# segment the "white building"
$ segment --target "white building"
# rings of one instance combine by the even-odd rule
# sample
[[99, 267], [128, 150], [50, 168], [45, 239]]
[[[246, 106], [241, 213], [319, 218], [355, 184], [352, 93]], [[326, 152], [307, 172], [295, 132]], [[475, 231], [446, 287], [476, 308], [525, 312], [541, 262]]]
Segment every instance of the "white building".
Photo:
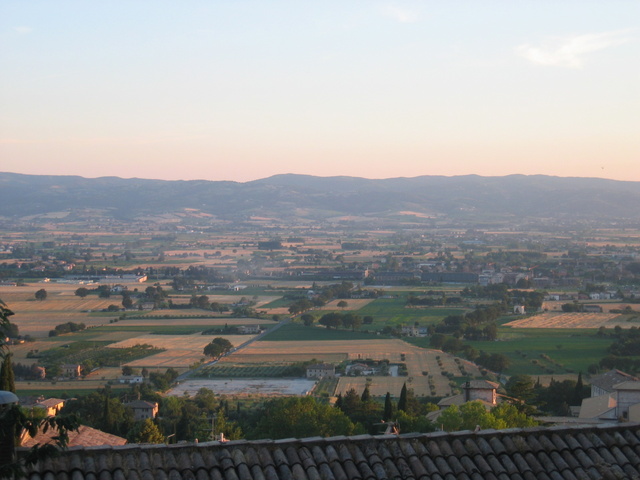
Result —
[[335, 376], [335, 367], [330, 364], [321, 364], [308, 365], [306, 372], [306, 378], [315, 378], [320, 379], [326, 377], [331, 377]]

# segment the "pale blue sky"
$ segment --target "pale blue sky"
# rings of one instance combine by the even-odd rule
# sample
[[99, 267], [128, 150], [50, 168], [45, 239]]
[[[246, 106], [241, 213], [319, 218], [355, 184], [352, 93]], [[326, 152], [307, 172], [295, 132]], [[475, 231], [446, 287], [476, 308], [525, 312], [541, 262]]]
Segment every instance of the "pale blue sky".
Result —
[[601, 177], [640, 181], [640, 1], [316, 1], [123, 1], [0, 1], [0, 171], [40, 174], [246, 181], [280, 173], [361, 176], [371, 178], [428, 175], [505, 175], [513, 173]]

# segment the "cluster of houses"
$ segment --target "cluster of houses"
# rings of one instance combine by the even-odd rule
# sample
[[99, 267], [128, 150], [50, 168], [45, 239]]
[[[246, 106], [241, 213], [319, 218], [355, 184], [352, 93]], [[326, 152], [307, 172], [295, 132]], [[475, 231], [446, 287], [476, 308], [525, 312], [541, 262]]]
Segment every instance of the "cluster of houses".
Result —
[[[68, 447], [76, 446], [89, 447], [104, 445], [126, 445], [126, 439], [85, 425], [80, 425], [77, 431], [68, 431]], [[55, 416], [61, 411], [67, 400], [55, 398], [25, 398], [20, 403], [23, 408], [41, 410], [45, 416]], [[159, 406], [157, 402], [153, 402], [141, 400], [137, 400], [123, 404], [132, 410], [134, 419], [138, 421], [155, 418], [158, 414]], [[57, 432], [54, 428], [47, 431], [41, 430], [32, 438], [26, 430], [21, 433], [18, 444], [23, 447], [32, 447], [38, 444], [52, 443]]]
[[[561, 418], [553, 417], [540, 419], [549, 422], [593, 424], [628, 421], [640, 423], [640, 378], [615, 369], [591, 378], [591, 396], [583, 400], [581, 406], [571, 408], [572, 417]], [[489, 410], [503, 401], [511, 401], [515, 400], [498, 393], [501, 384], [485, 380], [470, 380], [461, 385], [462, 393], [444, 398], [438, 402], [439, 410], [427, 414], [428, 419], [435, 422], [445, 409], [452, 405], [459, 406], [471, 401], [479, 401]], [[320, 363], [307, 366], [306, 376], [310, 379], [318, 379], [336, 376], [335, 365]], [[362, 375], [374, 375], [378, 373], [375, 367], [364, 364], [353, 364], [347, 367], [347, 375], [356, 371]]]
[[[386, 375], [397, 376], [398, 372], [398, 365], [379, 364], [373, 365], [361, 362], [355, 362], [346, 366], [344, 374], [347, 376], [369, 376]], [[306, 378], [311, 379], [333, 378], [337, 376], [335, 366], [327, 363], [318, 363], [307, 366], [306, 371]]]
[[628, 374], [619, 370], [614, 369], [591, 379], [591, 396], [583, 400], [577, 417], [583, 421], [607, 422], [614, 421], [627, 421], [640, 422], [640, 378]]

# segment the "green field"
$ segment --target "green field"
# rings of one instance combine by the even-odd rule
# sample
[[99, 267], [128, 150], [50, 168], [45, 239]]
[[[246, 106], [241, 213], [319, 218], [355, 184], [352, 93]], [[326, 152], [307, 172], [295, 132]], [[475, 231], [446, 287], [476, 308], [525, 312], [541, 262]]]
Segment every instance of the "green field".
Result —
[[406, 307], [406, 299], [403, 295], [396, 298], [380, 298], [375, 300], [357, 311], [360, 316], [373, 316], [375, 322], [368, 328], [379, 329], [385, 326], [411, 325], [417, 322], [424, 327], [438, 322], [448, 315], [462, 314], [466, 310], [462, 308], [440, 307], [420, 307], [412, 308]]
[[596, 364], [607, 355], [606, 349], [612, 343], [612, 339], [595, 336], [595, 330], [557, 329], [499, 329], [499, 341], [489, 342], [478, 341], [472, 342], [467, 342], [479, 351], [503, 354], [510, 358], [510, 368], [504, 373], [511, 374], [544, 375], [586, 372], [590, 364]]
[[280, 308], [289, 307], [294, 301], [290, 299], [280, 298], [277, 299], [272, 301], [266, 304], [260, 306], [258, 309], [267, 308]]
[[128, 362], [165, 351], [148, 345], [138, 345], [126, 348], [105, 348], [110, 342], [82, 341], [76, 341], [63, 346], [53, 348], [39, 352], [39, 362], [46, 366], [63, 363], [82, 364], [88, 361], [92, 361], [98, 366], [109, 366], [116, 367], [124, 363]]

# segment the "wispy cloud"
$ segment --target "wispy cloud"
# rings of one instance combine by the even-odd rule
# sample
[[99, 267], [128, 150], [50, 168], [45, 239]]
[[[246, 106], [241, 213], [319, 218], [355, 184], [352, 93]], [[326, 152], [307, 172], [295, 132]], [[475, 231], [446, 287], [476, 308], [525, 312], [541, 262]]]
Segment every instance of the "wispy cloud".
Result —
[[418, 21], [419, 17], [417, 13], [409, 9], [405, 8], [401, 8], [392, 4], [382, 8], [382, 13], [386, 16], [395, 20], [401, 23], [413, 23]]
[[590, 34], [576, 35], [568, 37], [556, 37], [548, 39], [542, 46], [536, 46], [529, 44], [518, 45], [515, 49], [517, 54], [536, 64], [548, 66], [556, 66], [572, 68], [580, 68], [584, 65], [586, 56], [590, 53], [600, 51], [615, 46], [623, 44], [631, 40], [630, 30], [615, 31]]
[[17, 27], [13, 27], [13, 30], [18, 33], [21, 34], [28, 34], [32, 32], [34, 30], [30, 27], [26, 26], [15, 26]]

